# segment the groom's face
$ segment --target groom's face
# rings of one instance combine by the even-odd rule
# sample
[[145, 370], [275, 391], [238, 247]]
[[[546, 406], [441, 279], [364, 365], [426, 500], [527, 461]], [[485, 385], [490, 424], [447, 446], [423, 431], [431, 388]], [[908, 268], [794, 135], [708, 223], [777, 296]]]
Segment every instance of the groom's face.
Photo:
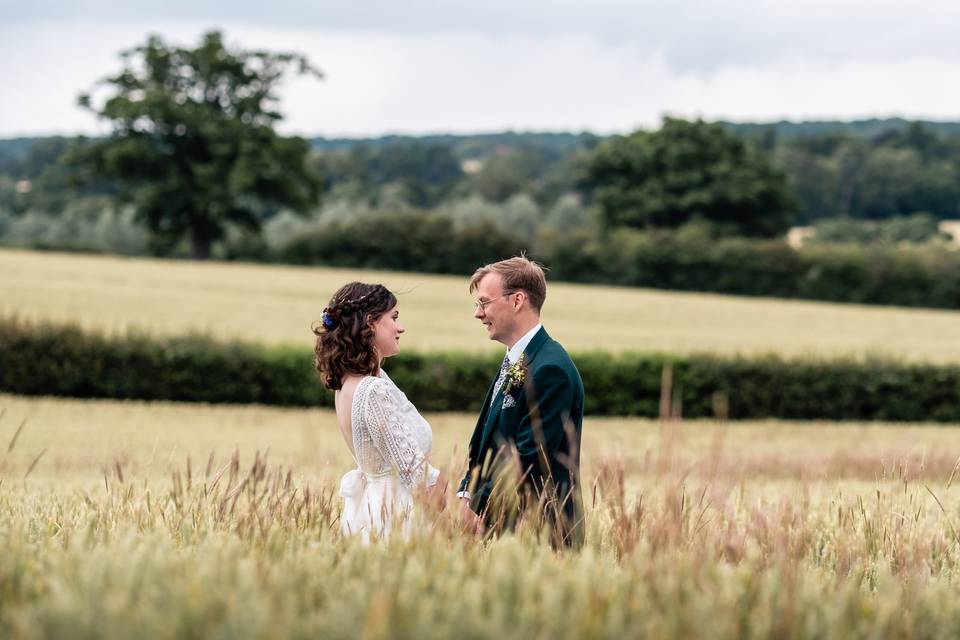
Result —
[[474, 313], [474, 317], [478, 319], [485, 325], [490, 339], [503, 342], [512, 335], [515, 320], [514, 305], [509, 296], [505, 296], [502, 277], [495, 273], [489, 273], [479, 282], [476, 292], [476, 305]]

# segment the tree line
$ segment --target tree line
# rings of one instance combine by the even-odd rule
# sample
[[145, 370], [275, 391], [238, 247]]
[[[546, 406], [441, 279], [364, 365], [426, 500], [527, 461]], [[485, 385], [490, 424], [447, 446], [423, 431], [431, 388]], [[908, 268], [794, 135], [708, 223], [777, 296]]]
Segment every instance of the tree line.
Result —
[[[271, 232], [299, 228], [315, 239], [334, 217], [340, 229], [368, 218], [416, 212], [448, 221], [454, 233], [487, 225], [527, 248], [545, 225], [558, 231], [586, 230], [600, 241], [619, 230], [646, 232], [695, 228], [711, 237], [781, 238], [791, 225], [819, 223], [824, 238], [865, 243], [897, 237], [920, 242], [936, 235], [936, 220], [960, 216], [960, 129], [940, 123], [894, 121], [849, 125], [741, 125], [666, 118], [659, 128], [608, 137], [580, 134], [491, 134], [480, 136], [387, 137], [368, 141], [309, 139], [280, 136], [273, 127], [282, 118], [278, 87], [285, 74], [323, 75], [298, 53], [251, 51], [227, 47], [220, 32], [209, 32], [196, 47], [177, 47], [155, 36], [124, 54], [122, 68], [78, 101], [112, 126], [112, 132], [103, 138], [16, 140], [0, 146], [0, 241], [25, 241], [43, 231], [33, 244], [56, 246], [60, 239], [112, 234], [132, 252], [197, 257], [263, 255]], [[878, 226], [877, 222], [905, 217], [912, 221]]]

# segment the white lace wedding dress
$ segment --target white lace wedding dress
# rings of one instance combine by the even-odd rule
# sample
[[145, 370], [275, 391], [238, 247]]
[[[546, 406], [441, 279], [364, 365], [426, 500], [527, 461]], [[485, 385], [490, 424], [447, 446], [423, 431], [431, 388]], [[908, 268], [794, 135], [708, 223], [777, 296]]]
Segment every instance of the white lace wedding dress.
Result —
[[353, 447], [358, 468], [342, 476], [340, 494], [344, 501], [340, 531], [345, 535], [359, 535], [368, 543], [372, 535], [382, 539], [391, 536], [391, 530], [399, 528], [404, 537], [409, 536], [413, 506], [413, 491], [419, 485], [433, 486], [437, 481], [439, 471], [428, 463], [432, 444], [432, 432], [429, 425], [406, 396], [381, 368], [379, 375], [365, 377], [357, 385], [352, 402], [351, 421]]

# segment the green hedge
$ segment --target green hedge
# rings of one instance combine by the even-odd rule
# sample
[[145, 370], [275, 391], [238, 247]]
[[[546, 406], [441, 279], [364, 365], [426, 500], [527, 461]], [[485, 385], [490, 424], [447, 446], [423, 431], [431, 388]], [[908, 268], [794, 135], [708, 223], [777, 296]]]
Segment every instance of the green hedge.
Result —
[[[784, 241], [737, 238], [714, 238], [694, 226], [685, 231], [616, 229], [602, 236], [583, 228], [559, 231], [543, 228], [533, 243], [524, 243], [484, 224], [459, 230], [448, 220], [431, 214], [408, 213], [376, 216], [339, 224], [295, 238], [272, 259], [282, 262], [468, 275], [479, 265], [519, 253], [521, 249], [550, 268], [550, 280], [730, 294], [868, 304], [960, 309], [960, 252], [941, 246], [898, 247], [815, 244], [796, 251]], [[251, 255], [250, 259], [268, 259]]]
[[334, 223], [320, 231], [311, 231], [294, 238], [275, 256], [278, 261], [288, 263], [370, 268], [420, 272], [469, 274], [479, 266], [512, 255], [519, 254], [525, 247], [523, 242], [504, 233], [488, 222], [477, 222], [458, 230], [450, 219], [421, 212], [404, 212], [394, 214], [365, 217], [346, 223]]
[[[960, 309], [960, 251], [938, 244], [907, 246], [859, 246], [851, 244], [812, 244], [796, 251], [784, 241], [710, 236], [709, 229], [695, 223], [679, 230], [652, 229], [643, 231], [622, 228], [603, 233], [577, 226], [559, 229], [543, 225], [531, 241], [519, 233], [506, 233], [489, 221], [478, 220], [456, 225], [449, 216], [419, 211], [365, 215], [305, 231], [278, 246], [269, 246], [262, 237], [243, 233], [218, 248], [218, 254], [232, 260], [366, 268], [450, 274], [466, 278], [480, 265], [525, 252], [550, 268], [549, 280], [726, 294], [896, 306]], [[54, 244], [33, 247], [67, 250], [71, 247]]]
[[[717, 398], [726, 398], [731, 419], [772, 417], [790, 419], [926, 421], [960, 421], [960, 366], [908, 365], [885, 361], [787, 361], [775, 357], [743, 358], [590, 353], [573, 355], [585, 383], [588, 414], [619, 416], [657, 416], [663, 367], [671, 363], [674, 385], [685, 417], [713, 417]], [[218, 342], [199, 336], [160, 339], [139, 335], [108, 338], [73, 327], [0, 320], [0, 391], [17, 394], [220, 403], [255, 403], [297, 406], [331, 406], [332, 395], [323, 389], [313, 369], [310, 349], [270, 349], [248, 344]], [[404, 353], [388, 362], [390, 375], [422, 411], [477, 411], [501, 356]]]
[[679, 232], [618, 230], [601, 239], [583, 231], [545, 238], [535, 256], [551, 267], [551, 279], [677, 290], [704, 291], [728, 294], [870, 304], [956, 309], [960, 307], [960, 252], [943, 247], [862, 247], [850, 245], [813, 245], [797, 251], [782, 241], [735, 238], [715, 239]]

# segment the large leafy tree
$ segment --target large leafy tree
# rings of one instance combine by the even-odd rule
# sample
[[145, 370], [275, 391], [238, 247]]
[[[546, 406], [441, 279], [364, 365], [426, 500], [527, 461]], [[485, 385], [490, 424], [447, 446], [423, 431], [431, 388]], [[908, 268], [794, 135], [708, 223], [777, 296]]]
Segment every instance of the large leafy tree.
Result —
[[586, 182], [600, 208], [603, 221], [608, 228], [625, 226], [639, 228], [678, 227], [694, 219], [705, 219], [722, 232], [758, 237], [772, 237], [783, 233], [790, 226], [793, 204], [785, 178], [772, 167], [763, 153], [717, 124], [671, 118], [665, 118], [661, 129], [652, 132], [642, 131], [611, 139], [597, 148], [588, 164]]
[[219, 31], [204, 34], [198, 47], [191, 49], [168, 45], [160, 37], [150, 36], [145, 44], [122, 53], [123, 70], [99, 83], [107, 88], [106, 98], [84, 93], [79, 103], [110, 122], [113, 132], [106, 138], [82, 146], [73, 159], [90, 176], [116, 179], [124, 198], [132, 202], [150, 230], [158, 251], [168, 250], [183, 238], [188, 238], [195, 258], [209, 258], [212, 243], [222, 238], [230, 224], [257, 231], [264, 213], [281, 206], [302, 212], [317, 202], [320, 184], [308, 166], [309, 143], [302, 138], [279, 136], [273, 126], [279, 120], [277, 86], [288, 71], [320, 77], [320, 73], [301, 54], [227, 49]]

